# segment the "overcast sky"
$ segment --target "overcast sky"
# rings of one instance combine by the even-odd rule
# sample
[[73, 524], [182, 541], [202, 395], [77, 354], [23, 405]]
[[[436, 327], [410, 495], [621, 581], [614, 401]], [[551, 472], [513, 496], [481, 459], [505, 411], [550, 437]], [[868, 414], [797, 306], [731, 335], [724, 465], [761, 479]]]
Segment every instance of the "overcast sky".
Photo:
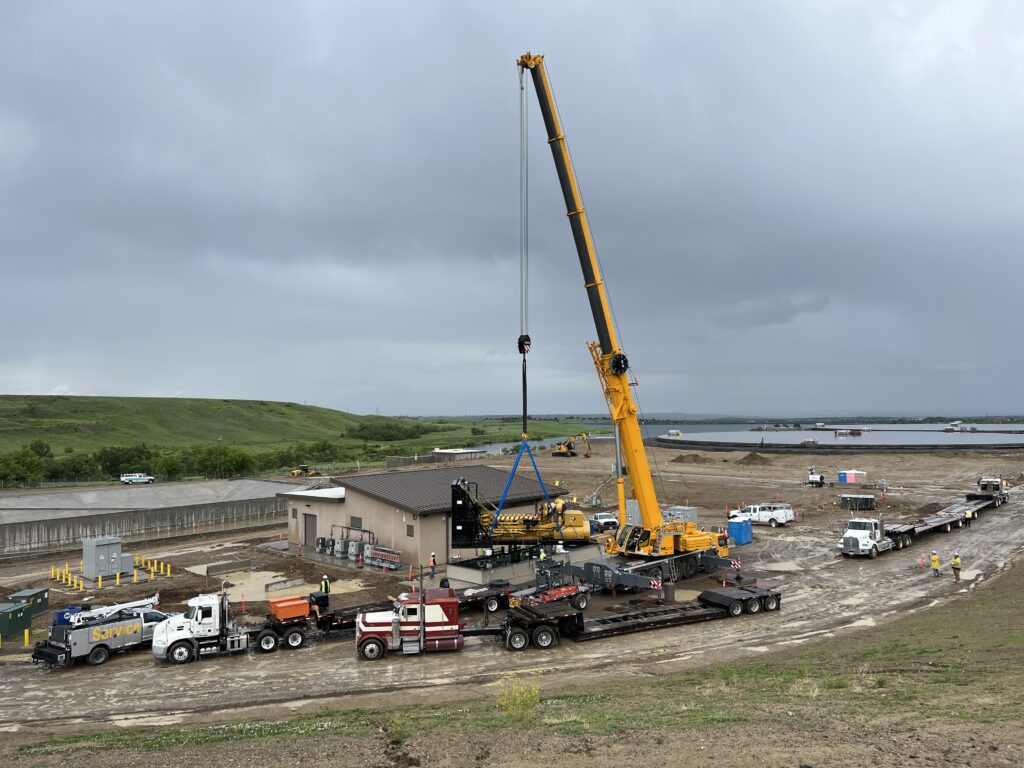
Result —
[[[355, 412], [400, 415], [515, 413], [519, 408], [518, 76], [514, 60], [528, 49], [545, 56], [643, 411], [728, 414], [1021, 413], [1024, 257], [1024, 5], [1014, 2], [835, 2], [511, 3], [432, 3], [248, 2], [6, 2], [0, 10], [0, 393], [214, 397], [306, 402]], [[585, 343], [596, 336], [536, 100], [530, 91], [531, 411], [596, 413], [605, 406]]]

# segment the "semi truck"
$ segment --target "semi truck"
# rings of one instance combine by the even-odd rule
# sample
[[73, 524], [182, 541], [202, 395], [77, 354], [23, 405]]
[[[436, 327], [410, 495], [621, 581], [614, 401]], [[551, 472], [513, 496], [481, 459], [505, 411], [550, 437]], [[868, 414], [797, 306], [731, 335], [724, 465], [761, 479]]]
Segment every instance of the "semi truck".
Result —
[[31, 661], [49, 666], [70, 666], [80, 659], [93, 666], [103, 665], [112, 653], [126, 652], [144, 647], [152, 641], [155, 628], [168, 619], [168, 615], [155, 609], [159, 602], [159, 594], [151, 598], [109, 606], [96, 607], [88, 611], [70, 615], [66, 623], [55, 622], [50, 628], [47, 639], [35, 644]]
[[990, 506], [998, 507], [1009, 501], [1008, 487], [1008, 483], [999, 476], [980, 477], [977, 483], [978, 491], [967, 494], [967, 501], [986, 501], [990, 502]]
[[459, 600], [452, 589], [428, 589], [424, 593], [400, 595], [390, 610], [360, 613], [356, 627], [356, 651], [361, 660], [378, 660], [392, 653], [410, 655], [436, 651], [457, 651], [463, 648], [468, 637], [490, 636], [509, 650], [521, 651], [531, 644], [540, 649], [553, 648], [563, 636], [578, 642], [634, 632], [778, 610], [781, 605], [781, 593], [754, 585], [704, 590], [696, 599], [682, 603], [657, 605], [627, 612], [610, 614], [591, 619], [585, 618], [582, 611], [565, 602], [525, 603], [510, 608], [504, 620], [498, 626], [468, 627], [459, 614]]
[[329, 596], [323, 592], [314, 592], [308, 597], [285, 597], [269, 601], [269, 612], [263, 620], [255, 623], [240, 623], [231, 618], [227, 590], [223, 588], [220, 594], [201, 594], [188, 601], [188, 610], [181, 616], [169, 618], [156, 627], [153, 634], [152, 648], [155, 658], [183, 665], [203, 656], [217, 656], [245, 652], [252, 646], [262, 653], [271, 653], [279, 648], [292, 649], [301, 648], [312, 633], [326, 634], [354, 629], [359, 612], [389, 607], [390, 601], [335, 610], [329, 610]]
[[968, 511], [975, 516], [991, 502], [984, 500], [958, 502], [937, 513], [926, 516], [914, 522], [887, 525], [882, 518], [870, 517], [853, 517], [847, 523], [842, 538], [836, 546], [843, 557], [858, 556], [877, 557], [880, 553], [909, 547], [917, 536], [935, 530], [946, 532], [963, 526]]

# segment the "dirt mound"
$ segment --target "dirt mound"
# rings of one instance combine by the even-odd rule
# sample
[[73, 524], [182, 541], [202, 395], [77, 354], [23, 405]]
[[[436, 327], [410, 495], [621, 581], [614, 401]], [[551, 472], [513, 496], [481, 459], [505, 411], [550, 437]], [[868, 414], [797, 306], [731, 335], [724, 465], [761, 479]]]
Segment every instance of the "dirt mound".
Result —
[[756, 452], [751, 452], [737, 461], [738, 464], [753, 466], [758, 466], [769, 465], [772, 463], [771, 459]]
[[713, 463], [713, 459], [694, 453], [689, 453], [687, 454], [681, 454], [670, 461], [674, 463], [693, 464], [704, 464]]

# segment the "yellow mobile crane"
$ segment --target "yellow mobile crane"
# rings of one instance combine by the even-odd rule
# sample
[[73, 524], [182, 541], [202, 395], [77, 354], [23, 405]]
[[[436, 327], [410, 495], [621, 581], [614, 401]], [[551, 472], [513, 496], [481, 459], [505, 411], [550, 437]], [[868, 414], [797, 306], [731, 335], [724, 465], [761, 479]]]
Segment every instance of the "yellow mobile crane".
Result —
[[[652, 559], [647, 563], [628, 567], [631, 572], [673, 581], [693, 576], [701, 566], [726, 564], [728, 556], [727, 536], [700, 531], [694, 522], [664, 519], [655, 492], [637, 415], [638, 409], [632, 398], [628, 359], [618, 344], [613, 326], [611, 311], [583, 203], [542, 55], [528, 53], [518, 59], [519, 68], [531, 72], [563, 196], [599, 341], [588, 344], [615, 428], [618, 444], [617, 459], [625, 465], [626, 472], [617, 471], [619, 529], [617, 535], [607, 542], [605, 550], [608, 555], [637, 556]], [[637, 513], [627, 510], [624, 473], [629, 474], [632, 495]]]

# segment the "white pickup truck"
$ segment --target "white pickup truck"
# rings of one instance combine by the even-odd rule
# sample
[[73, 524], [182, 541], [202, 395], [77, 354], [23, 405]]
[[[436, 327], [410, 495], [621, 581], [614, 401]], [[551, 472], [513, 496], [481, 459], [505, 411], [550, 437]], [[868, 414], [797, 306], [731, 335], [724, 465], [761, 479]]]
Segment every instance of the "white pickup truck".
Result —
[[754, 524], [768, 525], [773, 528], [792, 522], [796, 518], [790, 504], [774, 502], [751, 505], [729, 511], [728, 516], [729, 520], [749, 520]]

